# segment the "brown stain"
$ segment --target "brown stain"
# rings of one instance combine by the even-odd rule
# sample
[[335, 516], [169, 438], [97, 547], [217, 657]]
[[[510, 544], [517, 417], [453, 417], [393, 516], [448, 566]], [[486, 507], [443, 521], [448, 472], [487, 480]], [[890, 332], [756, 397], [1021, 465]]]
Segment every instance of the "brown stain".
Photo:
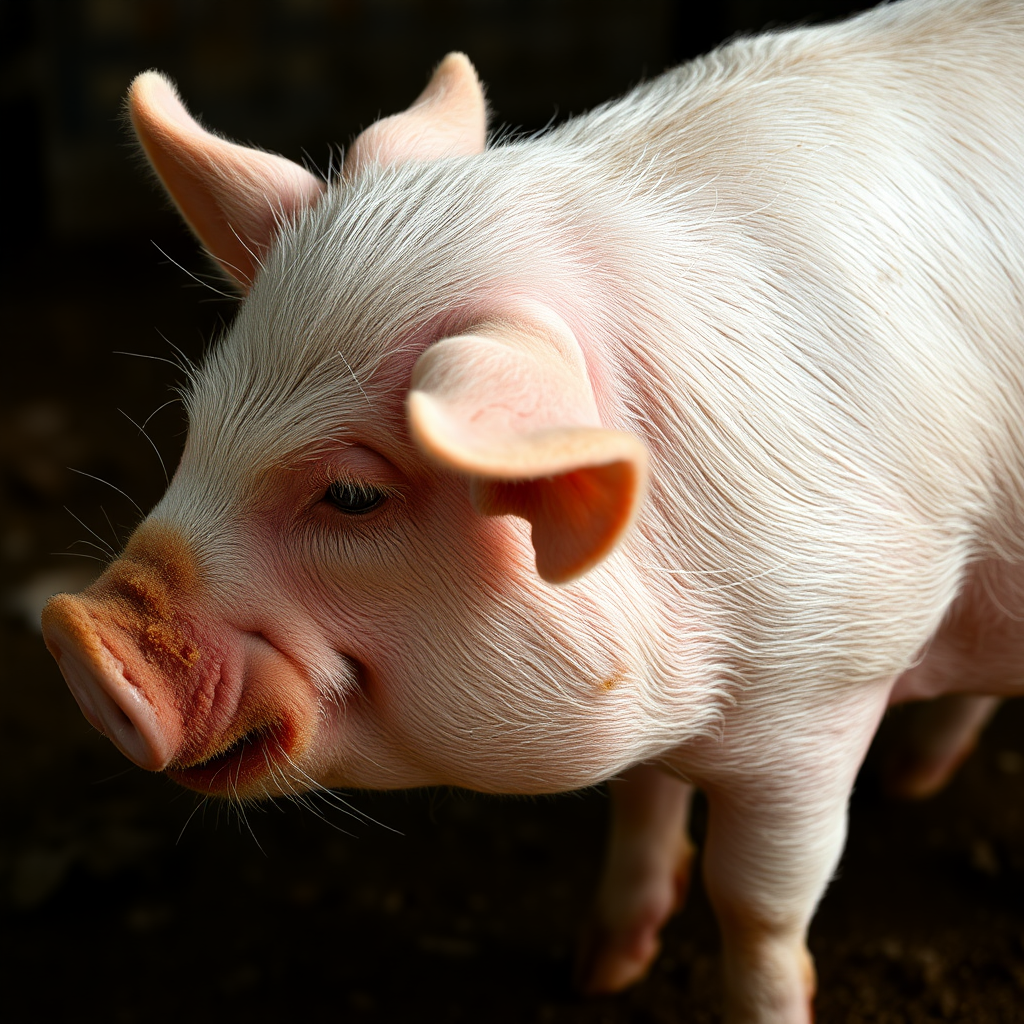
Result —
[[91, 610], [136, 637], [140, 650], [147, 659], [167, 670], [191, 670], [200, 662], [203, 652], [185, 625], [183, 610], [194, 606], [201, 587], [199, 571], [189, 543], [177, 529], [158, 521], [146, 521], [131, 537], [123, 553], [81, 597]]
[[161, 622], [156, 622], [147, 626], [144, 634], [146, 647], [156, 655], [177, 660], [186, 668], [193, 668], [201, 658], [201, 652], [197, 645], [185, 637], [178, 631]]
[[627, 673], [620, 670], [603, 680], [599, 685], [600, 689], [608, 693], [627, 679]]
[[119, 561], [131, 563], [157, 571], [176, 594], [186, 597], [194, 597], [200, 589], [200, 574], [192, 548], [188, 541], [176, 528], [158, 520], [147, 520], [133, 533]]

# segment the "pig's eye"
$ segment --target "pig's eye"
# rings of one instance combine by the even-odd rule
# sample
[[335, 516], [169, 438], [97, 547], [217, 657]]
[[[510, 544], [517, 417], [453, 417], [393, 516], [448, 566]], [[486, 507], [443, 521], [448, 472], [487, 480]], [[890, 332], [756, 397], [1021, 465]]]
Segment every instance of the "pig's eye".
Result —
[[387, 494], [379, 489], [346, 481], [336, 481], [329, 486], [324, 496], [324, 500], [342, 512], [349, 515], [360, 515], [368, 513], [378, 507], [386, 500]]

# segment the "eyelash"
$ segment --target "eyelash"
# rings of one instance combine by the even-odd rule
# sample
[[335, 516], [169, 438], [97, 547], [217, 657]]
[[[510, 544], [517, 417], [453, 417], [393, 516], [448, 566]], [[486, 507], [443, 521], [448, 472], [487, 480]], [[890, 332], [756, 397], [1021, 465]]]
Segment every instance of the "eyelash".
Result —
[[378, 488], [342, 479], [333, 482], [327, 487], [322, 500], [343, 514], [352, 517], [366, 515], [383, 505], [389, 496], [388, 492]]

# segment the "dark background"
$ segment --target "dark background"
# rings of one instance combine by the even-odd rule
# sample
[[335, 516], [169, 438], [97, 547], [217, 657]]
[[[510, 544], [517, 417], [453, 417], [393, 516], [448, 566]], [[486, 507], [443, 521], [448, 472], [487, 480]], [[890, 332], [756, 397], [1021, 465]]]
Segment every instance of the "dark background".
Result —
[[[132, 768], [83, 721], [38, 635], [37, 612], [48, 593], [81, 587], [101, 565], [87, 557], [119, 543], [165, 485], [158, 457], [132, 421], [146, 426], [170, 468], [180, 452], [185, 422], [176, 403], [172, 344], [197, 359], [234, 307], [188, 277], [209, 269], [136, 158], [120, 121], [120, 101], [133, 74], [157, 66], [174, 77], [191, 109], [228, 135], [325, 168], [331, 151], [377, 117], [408, 105], [446, 51], [465, 49], [486, 81], [496, 124], [532, 130], [593, 105], [739, 31], [845, 13], [850, 4], [770, 0], [688, 4], [659, 0], [335, 0], [53, 0], [0, 3], [0, 113], [4, 209], [0, 471], [0, 1011], [6, 1021], [706, 1021], [717, 1008], [715, 928], [700, 889], [665, 935], [665, 953], [647, 982], [622, 997], [582, 1000], [569, 987], [573, 943], [598, 873], [606, 799], [600, 791], [541, 800], [496, 799], [451, 792], [346, 796], [369, 823], [337, 806], [251, 808], [245, 814], [198, 802], [163, 779]], [[882, 799], [869, 764], [853, 801], [850, 848], [812, 928], [821, 1021], [1010, 1021], [1024, 1019], [1024, 714], [1006, 708], [950, 790], [924, 805], [902, 805]]]

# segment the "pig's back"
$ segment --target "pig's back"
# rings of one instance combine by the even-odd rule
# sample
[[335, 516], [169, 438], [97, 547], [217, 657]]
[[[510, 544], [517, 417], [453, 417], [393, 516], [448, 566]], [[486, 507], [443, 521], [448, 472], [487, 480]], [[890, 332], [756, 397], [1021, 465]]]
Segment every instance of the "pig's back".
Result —
[[[653, 455], [652, 533], [666, 569], [685, 563], [693, 586], [709, 578], [717, 600], [744, 617], [751, 650], [770, 651], [781, 673], [793, 673], [834, 644], [837, 672], [876, 678], [897, 669], [936, 628], [970, 561], [982, 556], [1024, 559], [1024, 189], [1024, 4], [962, 0], [910, 1], [875, 10], [843, 24], [736, 42], [556, 132], [551, 143], [576, 144], [625, 185], [621, 218], [638, 218], [637, 242], [623, 259], [622, 319], [646, 324], [643, 334], [604, 339], [621, 345], [639, 422]], [[888, 621], [893, 643], [880, 645]]]
[[899, 498], [924, 520], [942, 519], [989, 533], [991, 542], [1024, 555], [1024, 487], [1019, 483], [1024, 405], [1024, 4], [997, 0], [904, 0], [842, 23], [737, 41], [564, 128], [564, 140], [592, 149], [600, 138], [606, 173], [624, 178], [630, 216], [646, 194], [663, 229], [643, 265], [659, 285], [657, 317], [677, 326], [645, 337], [676, 372], [684, 404], [671, 411], [684, 417], [697, 390], [709, 395], [697, 377], [702, 357], [714, 356], [704, 375], [739, 414], [745, 437], [777, 437], [782, 424], [820, 450], [901, 484]]

